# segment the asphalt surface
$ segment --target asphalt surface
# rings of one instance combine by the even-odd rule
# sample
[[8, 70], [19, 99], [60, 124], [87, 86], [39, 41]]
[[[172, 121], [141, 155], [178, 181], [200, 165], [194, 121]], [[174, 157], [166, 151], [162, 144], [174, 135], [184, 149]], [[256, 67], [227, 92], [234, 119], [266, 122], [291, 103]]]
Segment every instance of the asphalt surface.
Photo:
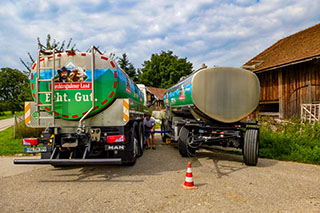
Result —
[[14, 118], [10, 118], [8, 119], [0, 120], [0, 131], [4, 130], [8, 128], [9, 128], [9, 127], [14, 125]]
[[[320, 166], [263, 159], [259, 159], [257, 167], [249, 167], [243, 164], [241, 155], [233, 155], [219, 152], [215, 150], [201, 149], [196, 157], [190, 159], [181, 157], [174, 144], [168, 145], [160, 143], [158, 137], [157, 150], [146, 150], [143, 155], [133, 167], [119, 166], [76, 167], [56, 168], [45, 165], [38, 166], [32, 165], [12, 165], [13, 157], [0, 157], [0, 212], [140, 212], [144, 211], [149, 212], [320, 212]], [[190, 191], [184, 190], [180, 185], [184, 183], [188, 160], [192, 163], [193, 180], [198, 189]]]

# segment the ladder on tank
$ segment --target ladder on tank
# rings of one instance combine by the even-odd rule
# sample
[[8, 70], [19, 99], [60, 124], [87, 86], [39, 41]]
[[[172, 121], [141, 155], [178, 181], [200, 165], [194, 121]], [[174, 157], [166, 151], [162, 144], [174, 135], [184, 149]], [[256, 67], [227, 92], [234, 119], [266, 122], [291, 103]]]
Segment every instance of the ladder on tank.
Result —
[[[40, 120], [46, 120], [48, 121], [44, 123], [49, 123], [54, 126], [55, 122], [55, 115], [54, 113], [55, 109], [54, 105], [55, 101], [55, 93], [54, 82], [56, 63], [56, 58], [55, 53], [61, 52], [55, 49], [49, 50], [40, 43], [38, 43], [37, 61], [36, 78], [35, 94], [36, 102], [36, 111], [38, 115], [38, 119], [37, 120], [39, 126], [40, 124]], [[50, 79], [40, 79], [40, 74], [43, 70], [47, 70], [49, 69], [53, 70], [52, 71], [52, 78]], [[41, 56], [43, 55], [47, 55], [48, 57], [47, 59], [52, 61], [52, 66], [44, 67], [43, 65], [41, 68]], [[51, 100], [49, 104], [40, 103], [40, 95], [42, 94], [51, 94]], [[40, 91], [40, 82], [50, 82], [51, 84], [51, 92], [49, 86], [49, 91]], [[41, 112], [45, 112], [45, 110], [40, 108], [42, 107], [51, 107], [51, 112], [53, 113], [49, 116], [41, 116]], [[48, 60], [47, 64], [50, 64]], [[59, 57], [58, 60], [60, 60]]]

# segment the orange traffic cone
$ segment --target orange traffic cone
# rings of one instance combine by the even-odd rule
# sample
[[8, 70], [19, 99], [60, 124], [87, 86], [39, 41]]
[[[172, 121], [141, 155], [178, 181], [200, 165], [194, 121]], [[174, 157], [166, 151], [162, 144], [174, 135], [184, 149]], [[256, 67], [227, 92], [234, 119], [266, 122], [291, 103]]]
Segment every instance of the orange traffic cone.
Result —
[[189, 162], [188, 164], [187, 173], [186, 171], [186, 176], [184, 184], [181, 184], [182, 187], [187, 190], [198, 189], [196, 188], [199, 188], [194, 185], [192, 173], [191, 168], [191, 162]]

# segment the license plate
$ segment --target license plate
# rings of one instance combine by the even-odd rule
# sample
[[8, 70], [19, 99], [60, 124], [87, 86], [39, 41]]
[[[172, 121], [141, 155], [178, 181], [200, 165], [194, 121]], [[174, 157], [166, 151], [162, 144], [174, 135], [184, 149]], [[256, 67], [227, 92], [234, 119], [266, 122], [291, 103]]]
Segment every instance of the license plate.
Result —
[[124, 150], [125, 149], [125, 145], [105, 145], [105, 150]]
[[25, 147], [25, 153], [40, 153], [47, 152], [47, 147]]

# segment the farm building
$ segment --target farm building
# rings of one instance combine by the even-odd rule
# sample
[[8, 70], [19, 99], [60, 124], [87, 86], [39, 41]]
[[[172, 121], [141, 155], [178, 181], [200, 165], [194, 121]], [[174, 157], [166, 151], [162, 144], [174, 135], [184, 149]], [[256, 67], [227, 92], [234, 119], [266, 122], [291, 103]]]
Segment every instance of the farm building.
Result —
[[152, 87], [146, 86], [147, 94], [148, 105], [149, 104], [151, 104], [151, 95], [153, 95], [154, 99], [154, 103], [151, 107], [153, 111], [154, 110], [159, 111], [164, 109], [164, 105], [163, 100], [164, 94], [166, 90], [166, 89]]
[[312, 120], [318, 120], [320, 112], [319, 106], [320, 100], [320, 23], [311, 27], [282, 39], [277, 42], [250, 60], [242, 67], [250, 70], [257, 74], [261, 85], [261, 91], [260, 104], [258, 109], [261, 115], [270, 115], [276, 117], [287, 119], [295, 115], [309, 116]]

